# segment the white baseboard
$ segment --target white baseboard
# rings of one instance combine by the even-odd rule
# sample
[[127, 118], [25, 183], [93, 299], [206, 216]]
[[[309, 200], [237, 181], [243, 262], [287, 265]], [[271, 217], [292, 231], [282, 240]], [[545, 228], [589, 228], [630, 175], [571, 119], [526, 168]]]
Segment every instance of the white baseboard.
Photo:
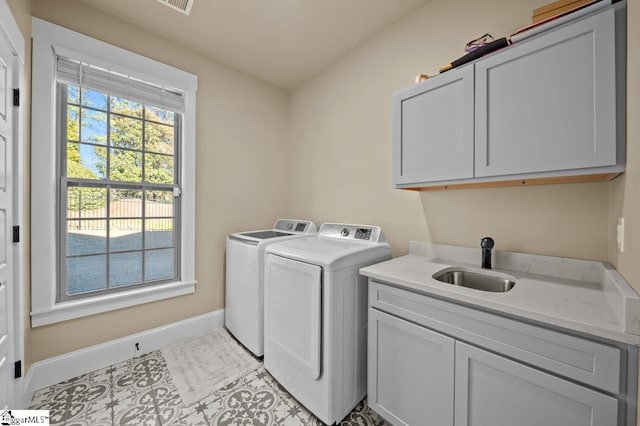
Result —
[[[142, 332], [52, 358], [37, 362], [32, 365], [24, 379], [24, 400], [29, 405], [30, 397], [34, 391], [131, 358], [146, 353], [165, 347], [181, 340], [203, 334], [220, 327], [224, 326], [224, 309], [215, 311], [177, 322], [161, 327]], [[135, 349], [135, 343], [139, 344], [139, 350]]]

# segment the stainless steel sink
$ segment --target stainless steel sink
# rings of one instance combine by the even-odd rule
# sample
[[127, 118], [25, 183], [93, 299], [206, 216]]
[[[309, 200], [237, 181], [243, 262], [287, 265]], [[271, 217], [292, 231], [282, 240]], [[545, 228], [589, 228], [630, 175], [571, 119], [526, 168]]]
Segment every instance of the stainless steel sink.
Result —
[[439, 281], [457, 286], [461, 286], [478, 290], [492, 292], [506, 292], [512, 289], [515, 284], [515, 278], [511, 277], [507, 275], [494, 272], [486, 272], [482, 271], [468, 270], [461, 268], [447, 268], [434, 274], [433, 278]]

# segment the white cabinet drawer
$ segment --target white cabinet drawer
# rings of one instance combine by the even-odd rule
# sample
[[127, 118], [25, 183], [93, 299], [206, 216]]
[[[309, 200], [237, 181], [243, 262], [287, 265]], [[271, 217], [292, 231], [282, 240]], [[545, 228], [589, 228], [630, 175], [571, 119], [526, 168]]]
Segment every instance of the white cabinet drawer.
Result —
[[499, 315], [420, 294], [370, 280], [369, 289], [369, 302], [371, 307], [400, 317], [453, 337], [507, 356], [548, 371], [618, 395], [623, 386], [620, 375], [622, 358], [622, 352], [620, 348]]

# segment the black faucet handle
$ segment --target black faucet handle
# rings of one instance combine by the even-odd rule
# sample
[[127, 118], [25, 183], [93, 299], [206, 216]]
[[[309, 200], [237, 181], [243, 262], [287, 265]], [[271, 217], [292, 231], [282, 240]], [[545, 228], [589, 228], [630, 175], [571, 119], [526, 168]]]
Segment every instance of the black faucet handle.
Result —
[[486, 249], [491, 249], [493, 248], [495, 244], [494, 240], [490, 237], [485, 237], [481, 239], [481, 248]]

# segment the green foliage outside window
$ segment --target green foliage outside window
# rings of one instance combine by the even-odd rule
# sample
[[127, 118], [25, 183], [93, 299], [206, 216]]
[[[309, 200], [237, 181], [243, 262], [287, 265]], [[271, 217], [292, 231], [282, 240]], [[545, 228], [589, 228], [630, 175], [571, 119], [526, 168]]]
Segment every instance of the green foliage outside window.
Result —
[[[67, 121], [67, 176], [91, 180], [105, 178], [113, 181], [130, 182], [146, 182], [171, 185], [174, 183], [174, 113], [169, 111], [120, 98], [106, 95], [97, 92], [70, 86], [68, 90]], [[68, 194], [68, 209], [77, 211], [103, 208], [107, 205], [104, 189], [88, 187], [70, 187]], [[154, 202], [173, 203], [172, 194], [168, 191], [153, 191]], [[84, 163], [81, 149], [91, 150], [94, 171]], [[105, 100], [109, 101], [110, 113], [95, 110], [86, 107], [106, 108]], [[137, 190], [128, 191], [118, 191], [122, 198], [132, 196]], [[103, 129], [108, 119], [110, 144], [107, 144], [107, 136]], [[73, 105], [80, 100], [81, 105]], [[82, 96], [78, 96], [78, 91], [82, 92]], [[81, 144], [87, 142], [95, 145]]]

